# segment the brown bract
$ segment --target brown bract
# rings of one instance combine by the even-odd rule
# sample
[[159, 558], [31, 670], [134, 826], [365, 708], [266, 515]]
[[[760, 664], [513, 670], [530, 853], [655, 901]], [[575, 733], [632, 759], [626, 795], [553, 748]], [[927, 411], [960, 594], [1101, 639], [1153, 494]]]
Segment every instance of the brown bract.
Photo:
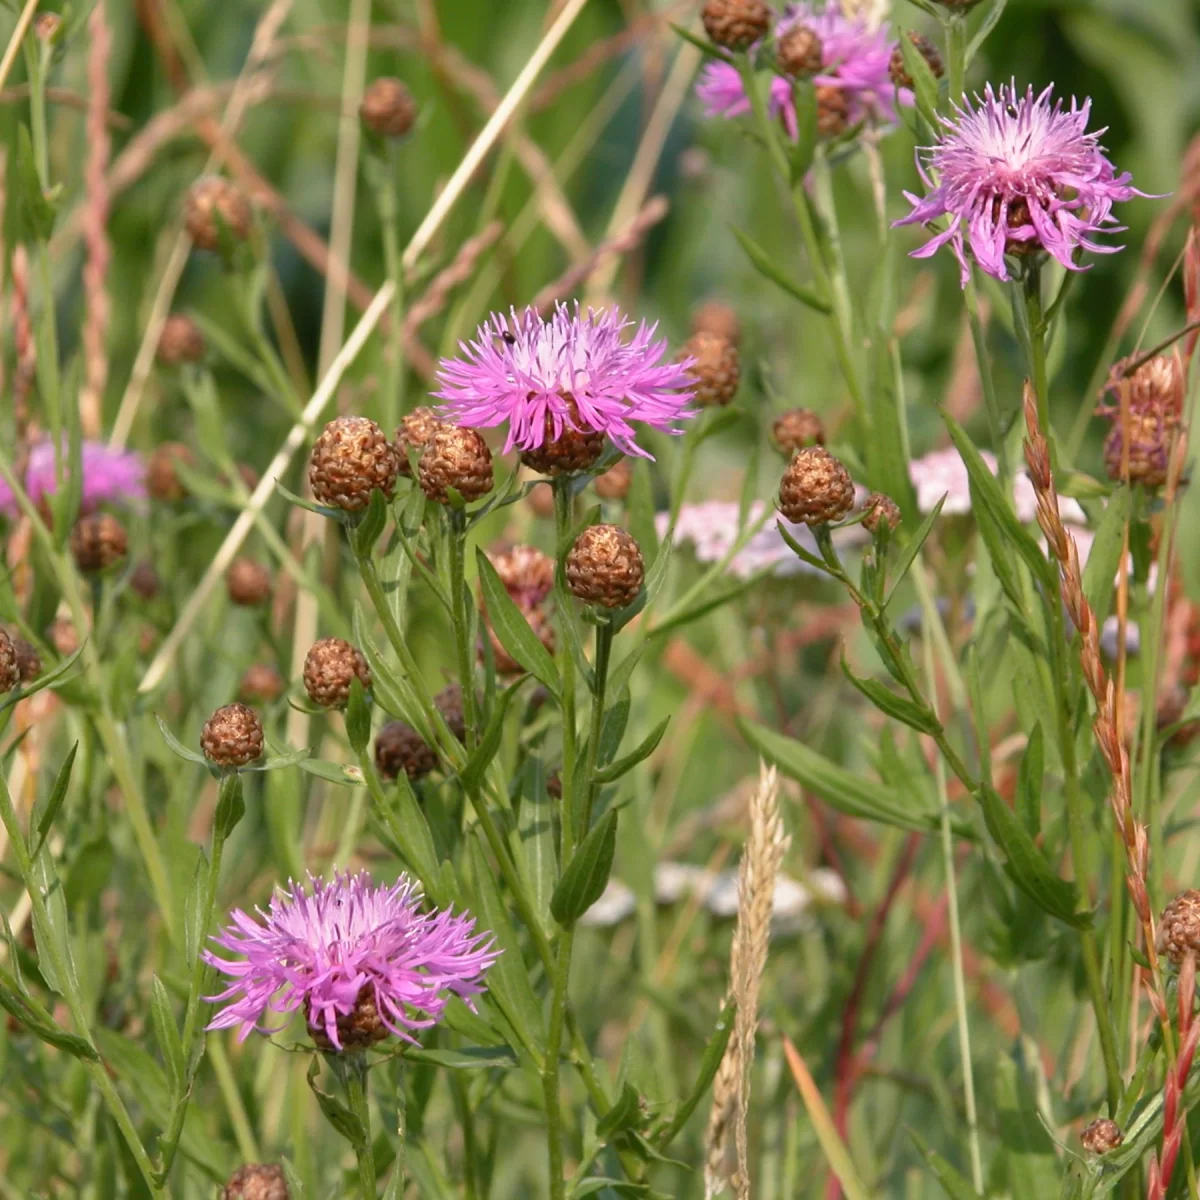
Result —
[[170, 367], [202, 361], [206, 352], [206, 345], [203, 335], [194, 320], [184, 314], [176, 313], [167, 316], [160, 333], [156, 354], [157, 361], [162, 365]]
[[254, 711], [241, 702], [235, 702], [216, 710], [204, 725], [200, 741], [201, 749], [206, 759], [218, 767], [225, 769], [242, 767], [260, 758], [264, 747], [264, 735], [261, 721]]
[[702, 20], [706, 33], [713, 42], [728, 49], [743, 49], [764, 36], [770, 27], [770, 11], [763, 0], [707, 0], [702, 11]]
[[854, 500], [854, 485], [846, 469], [840, 461], [821, 446], [800, 449], [791, 461], [781, 483], [779, 509], [790, 522], [814, 526], [839, 522], [850, 513]]
[[815, 88], [815, 94], [817, 105], [817, 125], [819, 134], [824, 137], [835, 137], [846, 130], [849, 117], [849, 103], [845, 91], [840, 87], [828, 85], [820, 85]]
[[444, 504], [449, 503], [449, 489], [453, 488], [468, 502], [478, 499], [492, 490], [494, 482], [491, 452], [481, 436], [473, 430], [452, 425], [443, 425], [429, 438], [418, 464], [418, 483], [428, 499]]
[[1123, 1133], [1115, 1121], [1107, 1118], [1098, 1118], [1087, 1125], [1080, 1134], [1080, 1140], [1085, 1149], [1093, 1154], [1102, 1155], [1121, 1145], [1124, 1139]]
[[867, 530], [874, 534], [884, 524], [890, 532], [898, 527], [902, 519], [901, 511], [895, 501], [883, 493], [871, 493], [864, 505], [864, 515], [862, 523]]
[[356, 676], [365, 690], [370, 690], [371, 675], [365, 656], [347, 641], [333, 636], [316, 641], [306, 655], [303, 670], [303, 680], [307, 694], [313, 703], [323, 708], [343, 708], [349, 699], [352, 681]]
[[533, 546], [521, 544], [507, 549], [489, 554], [489, 558], [507, 592], [518, 606], [527, 609], [537, 606], [548, 596], [554, 585], [555, 563], [551, 557]]
[[737, 392], [740, 380], [740, 361], [737, 347], [729, 340], [712, 333], [701, 332], [693, 335], [683, 346], [678, 357], [680, 361], [689, 357], [695, 360], [687, 369], [694, 382], [693, 398], [699, 406], [722, 406], [728, 404]]
[[274, 1164], [245, 1164], [235, 1171], [223, 1189], [222, 1200], [290, 1200], [285, 1173], [281, 1166]]
[[567, 556], [565, 570], [569, 590], [581, 601], [610, 609], [624, 608], [636, 598], [644, 580], [644, 560], [637, 542], [628, 532], [614, 525], [601, 524], [588, 527], [579, 535]]
[[253, 212], [247, 196], [232, 182], [220, 176], [206, 176], [197, 180], [188, 191], [185, 203], [185, 225], [194, 245], [203, 250], [216, 251], [222, 248], [222, 235], [234, 241], [244, 241], [249, 237], [253, 224]]
[[253, 664], [244, 671], [239, 687], [239, 697], [247, 703], [269, 704], [280, 697], [286, 688], [286, 682], [278, 669], [269, 664]]
[[549, 413], [544, 417], [544, 442], [538, 447], [522, 451], [521, 462], [541, 474], [555, 476], [582, 472], [593, 466], [604, 453], [605, 434], [588, 427], [582, 418], [574, 397], [566, 396], [569, 423], [564, 425], [558, 437], [554, 437], [554, 423]]
[[399, 469], [397, 452], [376, 422], [357, 416], [342, 416], [330, 422], [315, 442], [310, 456], [309, 481], [314, 497], [320, 505], [349, 512], [361, 511], [368, 506], [373, 490], [378, 489], [388, 498], [392, 497]]
[[808, 26], [802, 24], [791, 27], [779, 40], [776, 47], [777, 62], [783, 72], [794, 77], [803, 77], [817, 74], [823, 66], [823, 44], [818, 34]]
[[417, 116], [416, 104], [410, 92], [403, 82], [393, 77], [381, 77], [374, 80], [365, 90], [359, 111], [362, 122], [370, 131], [381, 137], [398, 138], [405, 136], [411, 129]]
[[403, 721], [395, 720], [382, 726], [375, 737], [375, 764], [382, 778], [394, 781], [402, 771], [411, 780], [420, 779], [435, 769], [439, 761], [435, 752], [414, 729]]
[[249, 558], [239, 557], [233, 560], [228, 569], [226, 579], [229, 598], [235, 604], [241, 606], [255, 606], [263, 604], [270, 598], [272, 586], [272, 574], [263, 564]]
[[193, 451], [186, 444], [178, 442], [166, 442], [158, 445], [151, 454], [146, 466], [145, 484], [149, 495], [157, 501], [171, 503], [182, 501], [188, 493], [178, 474], [177, 466], [182, 465], [187, 468], [194, 468], [196, 460]]
[[149, 561], [143, 560], [136, 565], [130, 576], [129, 583], [130, 588], [144, 601], [150, 601], [158, 594], [160, 587], [160, 581], [157, 571]]
[[[386, 1039], [389, 1034], [379, 1016], [373, 986], [368, 984], [362, 987], [358, 994], [354, 1010], [348, 1014], [339, 1014], [336, 1019], [337, 1034], [343, 1051], [363, 1049]], [[315, 1026], [310, 1022], [308, 1026], [309, 1032], [317, 1046], [326, 1053], [339, 1053], [324, 1028]]]
[[820, 417], [811, 410], [800, 407], [785, 412], [773, 424], [771, 434], [772, 440], [777, 449], [789, 456], [804, 447], [823, 444], [825, 440], [825, 430]]
[[409, 452], [415, 449], [418, 457], [435, 431], [445, 424], [436, 414], [433, 408], [420, 405], [402, 418], [395, 435], [395, 448], [397, 453], [400, 474], [407, 476], [412, 474]]
[[1188, 889], [1174, 898], [1163, 911], [1157, 931], [1157, 952], [1165, 956], [1178, 967], [1186, 956], [1200, 957], [1200, 890]]
[[88, 573], [101, 571], [121, 561], [127, 553], [128, 541], [124, 526], [111, 514], [103, 512], [81, 516], [70, 533], [69, 544], [72, 555], [80, 570]]
[[6, 693], [14, 689], [19, 685], [21, 677], [16, 647], [10, 635], [5, 630], [0, 630], [0, 693]]
[[[935, 45], [930, 39], [914, 32], [909, 32], [906, 36], [926, 62], [935, 77], [940, 78], [944, 72], [944, 63]], [[914, 82], [906, 67], [902, 51], [898, 45], [893, 51], [889, 63], [889, 76], [895, 87], [914, 88]]]

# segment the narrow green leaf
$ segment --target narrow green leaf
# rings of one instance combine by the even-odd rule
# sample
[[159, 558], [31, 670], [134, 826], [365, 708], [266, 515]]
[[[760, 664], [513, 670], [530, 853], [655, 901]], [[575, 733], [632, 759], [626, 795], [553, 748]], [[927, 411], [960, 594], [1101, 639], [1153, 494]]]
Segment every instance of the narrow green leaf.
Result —
[[181, 1039], [168, 992], [158, 975], [153, 974], [151, 989], [151, 1014], [157, 1042], [166, 1066], [172, 1094], [177, 1094], [182, 1087], [186, 1072], [184, 1053]]
[[652, 754], [659, 744], [665, 734], [670, 718], [668, 717], [660, 721], [642, 741], [631, 751], [627, 754], [595, 772], [595, 778], [598, 783], [605, 784], [615, 782]]
[[191, 881], [184, 903], [184, 920], [185, 958], [189, 963], [193, 962], [199, 952], [200, 944], [205, 932], [203, 925], [203, 899], [208, 871], [208, 861], [203, 849], [200, 849]]
[[1125, 527], [1131, 516], [1133, 494], [1130, 488], [1122, 486], [1116, 489], [1109, 500], [1094, 537], [1082, 575], [1084, 593], [1099, 623], [1103, 623], [1112, 609], [1115, 582], [1121, 563]]
[[705, 1048], [697, 1075], [690, 1091], [664, 1130], [654, 1138], [654, 1144], [659, 1151], [664, 1151], [683, 1128], [708, 1091], [723, 1059], [733, 1031], [736, 1002], [730, 998], [726, 1003], [718, 1018], [712, 1034]]
[[161, 717], [156, 714], [156, 719], [162, 735], [168, 746], [177, 756], [195, 764], [208, 767], [207, 761], [200, 753], [190, 750], [175, 737]]
[[933, 130], [941, 127], [937, 115], [937, 110], [939, 103], [939, 83], [925, 58], [913, 43], [906, 30], [899, 35], [898, 44], [902, 54], [905, 71], [913, 81], [913, 90], [917, 108]]
[[752, 239], [736, 227], [732, 226], [732, 231], [752, 264], [764, 277], [803, 304], [820, 313], [827, 314], [832, 311], [832, 306], [814, 290], [803, 285], [793, 279], [781, 269], [776, 261]]
[[510, 1046], [492, 1046], [488, 1047], [467, 1047], [455, 1049], [434, 1049], [410, 1048], [404, 1052], [403, 1057], [406, 1061], [420, 1062], [455, 1070], [474, 1070], [498, 1068], [510, 1069], [518, 1065], [515, 1053]]
[[57, 774], [51, 793], [37, 823], [38, 840], [31, 854], [32, 859], [37, 857], [52, 827], [54, 820], [66, 797], [72, 770], [78, 749], [78, 742], [74, 742]]
[[214, 837], [227, 838], [237, 826], [245, 812], [242, 783], [239, 775], [235, 773], [222, 778], [219, 791], [218, 803], [214, 817]]
[[375, 487], [372, 491], [366, 510], [357, 524], [352, 528], [351, 532], [355, 553], [362, 557], [370, 556], [385, 526], [388, 514], [388, 504], [381, 490]]
[[83, 845], [78, 851], [72, 861], [63, 886], [64, 900], [69, 910], [81, 904], [87, 904], [96, 898], [107, 883], [112, 873], [114, 858], [112, 846], [106, 834], [102, 834]]
[[1006, 8], [1007, 0], [992, 0], [992, 4], [986, 13], [983, 20], [969, 42], [966, 50], [965, 61], [965, 66], [969, 66], [996, 25]]
[[364, 781], [361, 768], [356, 765], [335, 763], [307, 757], [297, 764], [302, 771], [330, 782], [345, 786], [364, 786]]
[[812, 166], [818, 135], [818, 108], [815, 88], [808, 80], [792, 80], [792, 88], [797, 130], [796, 141], [787, 146], [792, 187], [800, 185]]
[[951, 1200], [981, 1200], [978, 1194], [967, 1180], [941, 1155], [926, 1143], [914, 1129], [906, 1126], [906, 1131], [922, 1158]]
[[671, 22], [670, 27], [675, 34], [698, 49], [708, 58], [727, 63], [731, 61], [728, 53], [714, 44], [694, 34], [684, 27]]
[[1045, 1127], [1038, 1104], [1035, 1081], [1027, 1077], [1011, 1056], [1002, 1053], [998, 1055], [992, 1081], [995, 1106], [994, 1116], [1011, 1195], [1017, 1197], [1053, 1196], [1057, 1192], [1061, 1174], [1061, 1168], [1054, 1143]]
[[365, 690], [356, 675], [351, 681], [350, 692], [346, 706], [344, 716], [347, 738], [351, 747], [357, 755], [363, 755], [366, 751], [370, 740], [371, 730], [371, 713]]
[[499, 641], [512, 658], [557, 696], [562, 688], [553, 659], [507, 592], [490, 561], [481, 549], [477, 549], [477, 565], [488, 619]]
[[320, 1088], [317, 1083], [317, 1077], [320, 1072], [320, 1059], [315, 1055], [306, 1074], [306, 1080], [326, 1118], [339, 1134], [348, 1140], [357, 1151], [367, 1147], [367, 1133], [358, 1117], [338, 1099]]
[[933, 734], [941, 730], [941, 725], [934, 713], [924, 705], [919, 705], [909, 698], [900, 695], [878, 680], [855, 676], [843, 654], [841, 661], [842, 670], [848, 680], [859, 691], [881, 712], [925, 734]]
[[1044, 737], [1041, 723], [1036, 723], [1030, 733], [1020, 767], [1017, 791], [1017, 807], [1023, 824], [1030, 837], [1036, 839], [1041, 830], [1041, 802], [1044, 773]]
[[1045, 911], [1076, 928], [1088, 928], [1093, 921], [1090, 912], [1077, 912], [1079, 896], [1075, 885], [1057, 875], [1035, 843], [1023, 824], [994, 790], [985, 786], [978, 794], [989, 831], [1006, 856], [1006, 871], [1017, 887]]
[[525, 857], [526, 875], [530, 882], [533, 905], [545, 929], [549, 932], [550, 916], [550, 898], [553, 893], [559, 870], [556, 846], [554, 814], [555, 804], [547, 790], [545, 764], [540, 757], [530, 754], [523, 766], [520, 783], [521, 796], [517, 814], [518, 832]]
[[641, 1097], [636, 1089], [626, 1081], [620, 1095], [599, 1121], [596, 1128], [596, 1136], [603, 1141], [609, 1141], [616, 1135], [639, 1124], [642, 1117]]
[[479, 743], [467, 763], [460, 776], [464, 789], [470, 792], [478, 787], [499, 748], [507, 714], [512, 703], [522, 687], [523, 679], [518, 681], [500, 693]]
[[617, 813], [610, 810], [588, 833], [565, 868], [551, 899], [551, 912], [561, 926], [570, 927], [598, 900], [608, 882], [615, 852], [617, 824]]
[[892, 572], [892, 580], [883, 604], [885, 610], [890, 603], [897, 589], [903, 581], [928, 537], [932, 531], [946, 501], [944, 494], [934, 507], [926, 516], [918, 528], [906, 544], [903, 551]]
[[86, 1039], [67, 1032], [58, 1026], [49, 1012], [25, 991], [17, 978], [0, 967], [0, 1006], [30, 1032], [46, 1043], [75, 1057], [89, 1061], [99, 1061], [100, 1055]]

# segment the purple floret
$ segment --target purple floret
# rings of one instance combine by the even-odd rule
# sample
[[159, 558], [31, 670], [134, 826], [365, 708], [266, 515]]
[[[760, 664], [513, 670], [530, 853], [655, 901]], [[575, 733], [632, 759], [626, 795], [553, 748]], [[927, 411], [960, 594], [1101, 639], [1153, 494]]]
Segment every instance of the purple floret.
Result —
[[[83, 442], [80, 449], [82, 474], [81, 511], [89, 512], [104, 504], [127, 506], [145, 498], [144, 476], [145, 470], [141, 458], [135, 453], [114, 450], [100, 442]], [[23, 483], [32, 503], [37, 506], [44, 497], [55, 494], [56, 486], [55, 448], [50, 440], [42, 440], [31, 447]], [[13, 517], [19, 514], [19, 507], [11, 490], [4, 481], [0, 479], [0, 512]], [[64, 482], [69, 474], [68, 454], [65, 445], [62, 453]]]

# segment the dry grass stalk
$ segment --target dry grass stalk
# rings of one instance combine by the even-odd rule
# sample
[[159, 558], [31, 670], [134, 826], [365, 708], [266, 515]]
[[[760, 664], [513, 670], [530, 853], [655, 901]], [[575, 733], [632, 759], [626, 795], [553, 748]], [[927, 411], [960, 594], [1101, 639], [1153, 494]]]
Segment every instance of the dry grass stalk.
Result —
[[107, 230], [110, 202], [107, 181], [111, 144], [107, 120], [111, 99], [108, 69], [112, 38], [103, 3], [97, 3], [90, 14], [87, 68], [88, 94], [86, 129], [88, 152], [85, 175], [86, 199], [81, 222], [86, 255], [83, 271], [84, 290], [87, 297], [87, 316], [82, 332], [84, 363], [84, 383], [80, 397], [81, 430], [85, 438], [98, 439], [101, 433], [103, 396], [108, 373], [106, 342], [111, 310], [107, 281], [111, 250]]
[[1187, 1112], [1183, 1105], [1183, 1093], [1200, 1039], [1200, 1021], [1194, 1020], [1194, 1007], [1197, 959], [1189, 952], [1180, 963], [1177, 989], [1179, 1048], [1178, 1055], [1168, 1071], [1164, 1086], [1163, 1127], [1162, 1144], [1157, 1156], [1151, 1158], [1148, 1171], [1147, 1200], [1165, 1200], [1182, 1144], [1187, 1121]]
[[731, 1183], [738, 1200], [749, 1200], [750, 1190], [747, 1144], [747, 1121], [760, 987], [766, 964], [776, 877], [791, 840], [784, 832], [779, 806], [779, 783], [776, 770], [760, 763], [760, 782], [749, 803], [749, 833], [740, 862], [738, 884], [738, 910], [731, 952], [730, 991], [737, 1004], [734, 1032], [714, 1081], [712, 1106], [706, 1136], [705, 1195], [713, 1197]]

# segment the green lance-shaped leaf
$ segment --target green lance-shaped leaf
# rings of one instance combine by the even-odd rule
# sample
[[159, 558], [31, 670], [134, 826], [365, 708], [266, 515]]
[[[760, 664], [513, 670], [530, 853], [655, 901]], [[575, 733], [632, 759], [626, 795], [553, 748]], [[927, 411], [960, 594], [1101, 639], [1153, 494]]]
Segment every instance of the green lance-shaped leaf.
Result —
[[941, 126], [936, 114], [939, 102], [939, 83], [924, 56], [910, 38], [906, 30], [900, 37], [898, 43], [902, 54], [905, 71], [913, 81], [913, 90], [917, 107], [932, 129], [937, 129]]
[[534, 676], [556, 696], [562, 686], [553, 659], [518, 607], [508, 594], [494, 568], [482, 550], [477, 549], [477, 566], [489, 622], [502, 646], [524, 669]]
[[733, 1031], [736, 1002], [731, 998], [726, 1003], [717, 1021], [712, 1035], [707, 1043], [696, 1079], [686, 1098], [676, 1111], [670, 1122], [654, 1140], [656, 1148], [663, 1152], [683, 1128], [708, 1091], [719, 1068]]
[[371, 717], [370, 706], [364, 689], [360, 680], [356, 676], [351, 680], [350, 691], [344, 715], [347, 737], [351, 747], [357, 755], [363, 755], [366, 751], [370, 740], [371, 730]]
[[616, 1135], [639, 1124], [642, 1118], [641, 1099], [637, 1089], [625, 1082], [620, 1095], [597, 1124], [596, 1136], [605, 1141], [610, 1140]]
[[979, 794], [985, 820], [990, 833], [1006, 856], [1006, 870], [1013, 882], [1042, 909], [1075, 928], [1089, 928], [1093, 920], [1089, 912], [1078, 912], [1079, 894], [1075, 885], [1056, 874], [1021, 821], [992, 788], [984, 785]]
[[65, 800], [72, 770], [78, 749], [77, 741], [68, 753], [57, 775], [50, 795], [37, 823], [37, 842], [31, 854], [31, 858], [37, 858], [50, 831], [60, 808]]
[[615, 782], [652, 754], [659, 744], [665, 734], [670, 718], [668, 717], [659, 722], [651, 731], [632, 751], [595, 772], [595, 781], [602, 784]]
[[367, 508], [356, 525], [352, 526], [351, 535], [355, 552], [360, 557], [366, 557], [370, 555], [386, 524], [388, 513], [388, 504], [381, 490], [375, 488], [372, 492]]
[[903, 581], [932, 530], [941, 512], [947, 497], [943, 495], [924, 519], [904, 548], [893, 569], [891, 585], [883, 604], [885, 610], [895, 594], [897, 588]]
[[327, 1120], [357, 1151], [366, 1146], [367, 1134], [359, 1117], [339, 1100], [319, 1087], [317, 1083], [317, 1077], [320, 1071], [320, 1059], [315, 1055], [306, 1074], [306, 1080]]
[[617, 815], [616, 811], [609, 811], [588, 833], [565, 868], [551, 899], [551, 912], [560, 925], [568, 928], [599, 899], [607, 884], [615, 854]]
[[151, 991], [151, 1013], [155, 1036], [166, 1066], [172, 1094], [176, 1094], [183, 1084], [186, 1072], [184, 1054], [182, 1042], [167, 989], [156, 973], [152, 978]]
[[524, 681], [518, 681], [500, 694], [478, 745], [468, 761], [460, 776], [464, 789], [470, 792], [478, 787], [499, 748], [507, 714]]
[[925, 734], [933, 734], [940, 731], [941, 725], [934, 713], [925, 704], [918, 704], [911, 699], [894, 692], [880, 681], [856, 676], [843, 655], [841, 662], [843, 672], [852, 685], [859, 691], [881, 712]]
[[831, 305], [815, 291], [796, 281], [779, 267], [778, 263], [768, 253], [746, 234], [736, 227], [732, 227], [733, 232], [755, 269], [767, 279], [807, 307], [824, 314], [831, 312]]
[[951, 1163], [925, 1142], [914, 1129], [906, 1127], [906, 1131], [924, 1161], [943, 1188], [950, 1200], [980, 1200], [979, 1196], [972, 1186]]

